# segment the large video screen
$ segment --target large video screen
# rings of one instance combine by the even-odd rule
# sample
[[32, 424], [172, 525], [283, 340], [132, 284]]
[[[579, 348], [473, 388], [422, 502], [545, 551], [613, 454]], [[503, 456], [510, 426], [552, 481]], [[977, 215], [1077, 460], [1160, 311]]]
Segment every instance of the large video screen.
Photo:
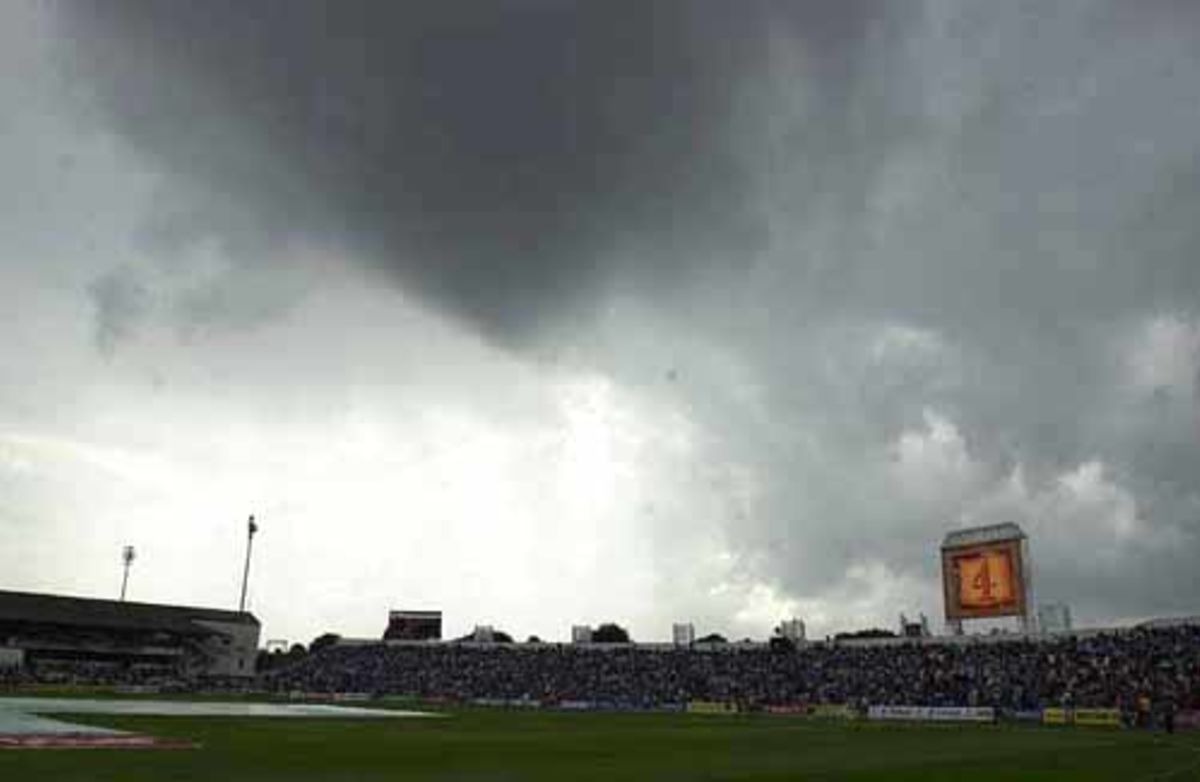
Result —
[[423, 641], [440, 640], [442, 620], [441, 611], [391, 611], [389, 615], [388, 625], [384, 634], [384, 640]]
[[953, 619], [1019, 615], [1024, 614], [1024, 574], [1019, 541], [1004, 541], [943, 551], [943, 569], [947, 619]]

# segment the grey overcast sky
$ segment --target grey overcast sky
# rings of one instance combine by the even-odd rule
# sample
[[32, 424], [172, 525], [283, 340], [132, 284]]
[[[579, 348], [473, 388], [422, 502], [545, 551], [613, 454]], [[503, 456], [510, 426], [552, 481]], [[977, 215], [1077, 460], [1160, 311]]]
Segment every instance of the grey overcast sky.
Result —
[[785, 615], [805, 618], [812, 634], [894, 623], [898, 612], [940, 617], [937, 546], [946, 531], [969, 524], [1016, 520], [1030, 533], [1038, 600], [1066, 601], [1084, 625], [1200, 611], [1200, 461], [1196, 389], [1200, 352], [1200, 12], [1189, 1], [643, 0], [338, 0], [7, 0], [0, 12], [0, 587], [111, 596], [119, 589], [121, 545], [136, 545], [132, 598], [228, 606], [236, 604], [247, 513], [261, 518], [249, 599], [269, 638], [380, 634], [388, 608], [443, 608], [451, 634], [488, 622], [520, 636], [566, 637], [569, 624], [618, 619], [640, 640], [666, 639], [671, 621], [761, 638]]

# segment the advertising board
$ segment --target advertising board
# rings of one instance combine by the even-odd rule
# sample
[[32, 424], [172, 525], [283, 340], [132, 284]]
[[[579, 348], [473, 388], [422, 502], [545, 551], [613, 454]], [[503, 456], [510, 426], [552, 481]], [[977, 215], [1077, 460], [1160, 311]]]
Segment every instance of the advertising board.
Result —
[[933, 707], [881, 705], [869, 707], [867, 719], [883, 721], [921, 721], [989, 723], [995, 721], [995, 709], [988, 707]]
[[1008, 718], [1017, 722], [1030, 722], [1039, 723], [1043, 721], [1043, 712], [1039, 710], [1017, 710], [1009, 713]]
[[988, 707], [934, 707], [929, 709], [929, 719], [933, 721], [939, 721], [989, 723], [996, 721], [996, 713], [994, 708]]
[[720, 715], [721, 714], [734, 714], [738, 712], [738, 708], [736, 704], [728, 702], [712, 701], [690, 701], [687, 705], [687, 713], [694, 714]]
[[855, 719], [857, 715], [853, 708], [846, 704], [817, 704], [812, 707], [811, 712], [812, 716], [824, 719], [850, 720]]
[[1072, 720], [1068, 710], [1060, 708], [1045, 708], [1042, 713], [1042, 720], [1043, 724], [1052, 725], [1062, 725], [1071, 724]]
[[1082, 708], [1074, 710], [1074, 724], [1086, 726], [1117, 728], [1122, 727], [1120, 711], [1115, 709], [1105, 709]]
[[773, 704], [764, 706], [763, 711], [767, 713], [781, 715], [806, 715], [810, 713], [810, 707], [806, 704], [801, 703], [797, 704]]

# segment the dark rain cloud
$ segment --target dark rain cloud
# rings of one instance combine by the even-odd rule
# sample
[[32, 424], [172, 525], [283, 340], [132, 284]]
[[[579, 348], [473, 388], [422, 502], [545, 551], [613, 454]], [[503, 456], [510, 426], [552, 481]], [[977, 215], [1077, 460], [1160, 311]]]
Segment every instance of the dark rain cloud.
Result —
[[[727, 464], [753, 475], [754, 505], [725, 521], [728, 548], [788, 596], [819, 595], [855, 565], [877, 559], [902, 576], [928, 577], [932, 542], [953, 524], [1019, 518], [1035, 533], [1044, 594], [1069, 599], [1092, 617], [1187, 609], [1200, 543], [1193, 389], [1136, 387], [1126, 365], [1143, 326], [1155, 318], [1200, 319], [1200, 166], [1197, 35], [1186, 3], [629, 1], [365, 2], [121, 2], [63, 4], [61, 21], [73, 44], [66, 72], [99, 126], [113, 128], [165, 176], [141, 243], [169, 271], [196, 244], [216, 241], [235, 274], [185, 317], [220, 317], [243, 268], [280, 265], [296, 245], [323, 247], [354, 259], [510, 348], [555, 338], [623, 381], [659, 377], [707, 438], [695, 489], [727, 500]], [[888, 457], [904, 433], [928, 434], [937, 415], [954, 424], [968, 477], [927, 468], [928, 496], [900, 497]], [[121, 334], [120, 287], [105, 293], [101, 327]], [[917, 337], [917, 347], [871, 349], [892, 326]], [[1063, 483], [1090, 462], [1103, 463], [1103, 481]], [[1135, 534], [1119, 533], [1125, 499], [1136, 503]], [[660, 525], [686, 535], [685, 514]], [[573, 326], [596, 316], [599, 335]], [[712, 368], [727, 356], [737, 372]], [[753, 391], [732, 388], [731, 373]]]
[[[723, 247], [723, 263], [737, 265], [762, 238], [762, 218], [747, 208], [746, 174], [729, 135], [746, 76], [760, 60], [772, 25], [782, 25], [809, 49], [826, 106], [836, 111], [840, 86], [850, 78], [866, 24], [881, 11], [872, 3], [683, 2], [512, 0], [493, 2], [277, 2], [122, 0], [63, 4], [62, 22], [74, 46], [70, 76], [103, 123], [115, 128], [168, 176], [148, 248], [161, 258], [188, 242], [216, 237], [228, 255], [248, 263], [275, 255], [295, 237], [360, 258], [501, 342], [516, 342], [573, 309], [588, 309], [615, 272], [611, 249], [632, 242], [644, 250], [620, 271], [675, 286], [697, 256]], [[836, 137], [823, 129], [813, 141], [831, 153], [812, 183], [819, 189], [846, 156]]]

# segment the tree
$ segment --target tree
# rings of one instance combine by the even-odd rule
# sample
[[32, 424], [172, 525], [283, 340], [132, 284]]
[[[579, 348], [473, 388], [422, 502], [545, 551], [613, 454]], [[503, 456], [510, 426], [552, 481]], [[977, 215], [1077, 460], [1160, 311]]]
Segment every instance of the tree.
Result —
[[728, 642], [726, 638], [722, 635], [714, 632], [701, 638], [697, 639], [696, 643], [709, 644], [724, 644]]
[[327, 632], [313, 640], [309, 646], [309, 653], [315, 654], [325, 649], [336, 645], [341, 640], [341, 636], [331, 632]]
[[596, 643], [629, 643], [631, 638], [625, 629], [614, 623], [605, 623], [598, 626], [592, 634], [592, 641]]
[[[496, 643], [514, 643], [512, 636], [504, 631], [492, 629], [490, 632], [490, 638], [485, 642]], [[476, 642], [480, 640], [477, 635], [477, 631], [474, 631], [454, 640], [458, 643], [469, 642]]]
[[525, 643], [530, 644], [539, 644], [543, 641], [536, 635], [530, 635], [527, 639]]

